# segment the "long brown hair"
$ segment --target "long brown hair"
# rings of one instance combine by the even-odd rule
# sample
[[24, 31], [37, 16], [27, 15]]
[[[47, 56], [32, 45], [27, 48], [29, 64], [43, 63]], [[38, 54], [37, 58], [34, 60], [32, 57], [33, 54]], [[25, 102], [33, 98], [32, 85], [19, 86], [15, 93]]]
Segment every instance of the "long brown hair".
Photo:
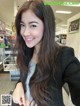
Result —
[[15, 24], [16, 28], [17, 37], [16, 44], [17, 52], [18, 50], [17, 57], [17, 63], [20, 70], [20, 77], [23, 84], [24, 89], [25, 91], [25, 81], [27, 76], [28, 68], [29, 63], [33, 55], [34, 47], [32, 48], [28, 48], [23, 39], [21, 35], [20, 34], [20, 25], [22, 13], [28, 10], [28, 9], [32, 10], [35, 15], [40, 19], [41, 19], [44, 25], [44, 31], [38, 56], [38, 63], [37, 63], [34, 75], [31, 77], [30, 84], [30, 89], [31, 95], [33, 98], [33, 99], [37, 105], [38, 106], [49, 106], [49, 102], [54, 102], [52, 101], [51, 100], [50, 93], [47, 88], [48, 88], [48, 84], [50, 80], [51, 77], [54, 77], [54, 74], [56, 66], [56, 59], [58, 52], [59, 48], [55, 41], [55, 18], [52, 10], [50, 6], [48, 5], [44, 5], [43, 1], [41, 0], [29, 0], [31, 1], [26, 1], [19, 10], [16, 16]]

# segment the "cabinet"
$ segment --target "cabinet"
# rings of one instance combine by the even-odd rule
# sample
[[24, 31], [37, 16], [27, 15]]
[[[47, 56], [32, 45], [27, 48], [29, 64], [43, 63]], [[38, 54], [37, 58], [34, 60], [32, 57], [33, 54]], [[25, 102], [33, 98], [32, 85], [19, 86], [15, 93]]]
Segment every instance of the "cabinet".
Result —
[[[4, 71], [9, 71], [10, 75], [10, 79], [11, 81], [14, 80], [18, 80], [20, 76], [20, 73], [18, 68], [17, 67], [16, 60], [16, 56], [12, 54], [8, 54], [5, 58], [3, 62]], [[10, 53], [11, 53], [11, 52], [10, 51]]]

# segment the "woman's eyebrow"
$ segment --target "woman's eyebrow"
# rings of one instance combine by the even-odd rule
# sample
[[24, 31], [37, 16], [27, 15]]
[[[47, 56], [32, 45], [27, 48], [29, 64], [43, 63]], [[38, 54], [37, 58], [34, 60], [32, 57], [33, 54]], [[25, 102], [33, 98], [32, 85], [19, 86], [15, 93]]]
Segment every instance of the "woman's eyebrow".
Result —
[[28, 23], [30, 24], [35, 23], [39, 24], [39, 23], [35, 21], [31, 21], [31, 22]]
[[[39, 24], [39, 23], [35, 21], [31, 21], [31, 22], [28, 23], [30, 24], [35, 23]], [[20, 23], [25, 24], [22, 20]]]

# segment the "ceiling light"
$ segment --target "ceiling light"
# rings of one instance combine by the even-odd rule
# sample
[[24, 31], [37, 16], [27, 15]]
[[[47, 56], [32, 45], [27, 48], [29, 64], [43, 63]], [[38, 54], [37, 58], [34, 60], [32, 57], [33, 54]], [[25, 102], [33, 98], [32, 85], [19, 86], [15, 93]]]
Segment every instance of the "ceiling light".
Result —
[[71, 11], [67, 11], [57, 10], [56, 13], [68, 14], [69, 14], [73, 13]]

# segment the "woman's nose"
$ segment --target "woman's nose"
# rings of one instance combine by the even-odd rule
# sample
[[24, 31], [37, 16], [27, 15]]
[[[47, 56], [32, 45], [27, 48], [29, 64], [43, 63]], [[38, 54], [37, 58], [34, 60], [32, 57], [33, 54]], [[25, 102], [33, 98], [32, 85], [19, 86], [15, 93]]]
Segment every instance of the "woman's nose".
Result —
[[30, 31], [29, 28], [26, 28], [24, 31], [24, 36], [30, 35]]

